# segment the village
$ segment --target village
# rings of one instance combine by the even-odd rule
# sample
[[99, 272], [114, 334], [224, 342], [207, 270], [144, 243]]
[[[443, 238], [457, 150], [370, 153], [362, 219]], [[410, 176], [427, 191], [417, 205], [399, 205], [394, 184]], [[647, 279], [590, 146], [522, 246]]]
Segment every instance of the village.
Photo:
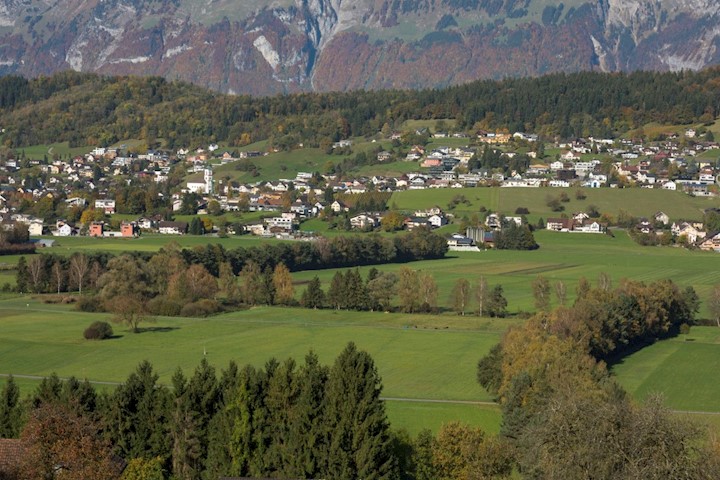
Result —
[[[373, 192], [386, 195], [405, 190], [484, 188], [638, 188], [680, 191], [693, 196], [718, 196], [718, 159], [711, 153], [720, 149], [710, 133], [701, 136], [692, 128], [680, 135], [670, 133], [654, 142], [589, 138], [545, 145], [536, 134], [477, 132], [473, 139], [465, 133], [445, 133], [419, 129], [412, 134], [432, 140], [433, 147], [401, 144], [403, 134], [395, 132], [388, 137], [400, 149], [378, 151], [370, 163], [378, 166], [394, 160], [416, 164], [418, 169], [399, 175], [357, 175], [298, 171], [293, 178], [241, 183], [215, 173], [220, 166], [242, 162], [271, 162], [274, 151], [223, 151], [217, 144], [171, 152], [151, 150], [130, 154], [127, 149], [98, 147], [84, 155], [38, 160], [7, 157], [0, 167], [0, 209], [6, 229], [17, 223], [26, 225], [30, 237], [86, 235], [90, 237], [135, 237], [144, 232], [172, 235], [208, 233], [226, 235], [247, 234], [288, 239], [311, 239], [315, 235], [298, 227], [309, 218], [343, 219], [342, 229], [366, 231], [442, 227], [457, 220], [440, 207], [402, 212], [399, 221], [396, 212], [382, 208], [360, 210], [347, 199]], [[660, 210], [651, 218], [641, 218], [632, 228], [645, 235], [661, 235], [666, 231], [687, 246], [720, 251], [720, 232], [706, 231], [701, 222], [672, 221]], [[524, 219], [488, 211], [481, 225], [461, 228], [447, 239], [451, 249], [480, 249], [494, 246], [492, 233], [512, 221], [520, 226]], [[548, 218], [540, 228], [561, 232], [606, 234], [609, 223], [596, 212], [574, 212]], [[174, 219], [175, 215], [233, 214], [237, 212], [256, 212], [252, 219], [219, 226], [206, 222], [193, 227], [192, 222]], [[155, 198], [139, 201], [141, 205], [128, 208], [129, 199], [123, 199], [124, 209], [119, 209], [118, 188], [153, 184]], [[32, 214], [32, 205], [43, 202], [51, 205], [47, 217]], [[352, 140], [337, 141], [331, 148], [352, 151]], [[464, 147], [440, 147], [444, 139], [468, 142]], [[115, 214], [136, 211], [137, 217], [112, 221]], [[165, 214], [153, 213], [149, 204], [166, 208]], [[74, 220], [56, 214], [73, 211]]]

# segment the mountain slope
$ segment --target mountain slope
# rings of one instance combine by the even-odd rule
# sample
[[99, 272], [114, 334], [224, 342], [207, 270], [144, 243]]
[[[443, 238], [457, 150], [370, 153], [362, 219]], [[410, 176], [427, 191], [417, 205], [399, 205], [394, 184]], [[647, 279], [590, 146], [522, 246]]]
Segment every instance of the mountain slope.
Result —
[[113, 74], [151, 74], [190, 81], [219, 91], [262, 95], [296, 91], [436, 87], [485, 78], [538, 75], [556, 71], [601, 70], [606, 71], [695, 69], [720, 62], [720, 3], [715, 0], [568, 0], [556, 3], [551, 0], [297, 0], [103, 0], [7, 0], [0, 5], [0, 74], [17, 73], [34, 76], [67, 69]]

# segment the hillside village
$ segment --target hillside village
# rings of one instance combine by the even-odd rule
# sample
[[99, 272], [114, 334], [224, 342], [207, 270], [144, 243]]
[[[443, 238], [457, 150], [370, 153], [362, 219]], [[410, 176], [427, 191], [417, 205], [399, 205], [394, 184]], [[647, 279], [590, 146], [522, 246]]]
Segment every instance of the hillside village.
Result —
[[[453, 221], [453, 216], [439, 208], [397, 214], [386, 210], [386, 203], [393, 191], [479, 187], [524, 188], [637, 188], [678, 190], [694, 196], [718, 196], [718, 162], [698, 159], [704, 152], [716, 151], [720, 157], [720, 146], [708, 132], [701, 136], [692, 128], [681, 134], [669, 133], [654, 142], [611, 139], [585, 138], [545, 145], [535, 134], [478, 131], [474, 134], [434, 132], [422, 128], [412, 132], [391, 132], [392, 152], [378, 147], [368, 163], [378, 165], [395, 161], [414, 162], [418, 169], [399, 175], [359, 175], [297, 171], [295, 177], [241, 184], [215, 172], [222, 165], [252, 166], [272, 161], [273, 150], [232, 152], [222, 150], [217, 143], [191, 150], [130, 152], [128, 148], [96, 148], [86, 154], [64, 159], [56, 155], [41, 161], [23, 158], [21, 153], [7, 155], [0, 167], [0, 209], [6, 229], [17, 223], [26, 225], [30, 237], [83, 235], [133, 237], [145, 232], [175, 235], [190, 233], [247, 234], [285, 238], [310, 238], [312, 233], [299, 230], [300, 223], [316, 216], [334, 222], [339, 229], [368, 231], [442, 227]], [[666, 231], [686, 245], [720, 251], [720, 233], [705, 230], [701, 223], [671, 223], [658, 212], [655, 219], [640, 219], [636, 225], [624, 225], [643, 235], [662, 235]], [[538, 227], [561, 232], [605, 233], [609, 224], [596, 212], [575, 212], [548, 219]], [[523, 223], [523, 216], [507, 217], [489, 211], [478, 233], [467, 230], [448, 238], [451, 248], [492, 246], [492, 233], [508, 222]], [[257, 212], [256, 221], [216, 224], [174, 220], [174, 215], [230, 214], [234, 212]], [[467, 140], [466, 147], [427, 147], [421, 144], [405, 144], [408, 138], [430, 140], [437, 146], [447, 138]], [[352, 201], [366, 194], [377, 195], [372, 209]], [[351, 139], [334, 143], [331, 150], [354, 151]], [[121, 221], [112, 221], [117, 213], [123, 214]], [[554, 155], [545, 154], [545, 148], [557, 151]]]

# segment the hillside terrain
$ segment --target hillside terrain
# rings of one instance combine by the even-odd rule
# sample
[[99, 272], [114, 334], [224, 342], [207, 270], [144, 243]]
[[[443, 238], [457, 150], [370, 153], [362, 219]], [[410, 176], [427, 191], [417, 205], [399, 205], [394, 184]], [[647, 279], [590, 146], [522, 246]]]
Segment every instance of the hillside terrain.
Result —
[[720, 4], [713, 0], [601, 0], [595, 3], [583, 0], [386, 0], [284, 0], [248, 2], [237, 0], [213, 0], [205, 2], [186, 0], [8, 0], [0, 6], [0, 74], [46, 75], [66, 69], [107, 74], [149, 74], [184, 80], [224, 92], [263, 95], [287, 92], [363, 89], [440, 87], [485, 78], [540, 75], [551, 72], [697, 69], [720, 62]]

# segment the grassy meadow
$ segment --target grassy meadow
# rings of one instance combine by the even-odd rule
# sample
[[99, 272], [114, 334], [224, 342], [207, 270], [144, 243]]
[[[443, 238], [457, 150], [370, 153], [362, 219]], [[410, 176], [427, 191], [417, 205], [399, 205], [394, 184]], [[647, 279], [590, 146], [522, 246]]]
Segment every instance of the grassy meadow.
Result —
[[[464, 403], [434, 403], [421, 400], [491, 401], [490, 396], [475, 381], [476, 361], [499, 340], [501, 333], [516, 320], [460, 319], [456, 317], [445, 319], [441, 327], [434, 316], [361, 313], [272, 308], [258, 308], [216, 316], [209, 319], [159, 318], [153, 323], [144, 324], [145, 331], [138, 334], [129, 333], [121, 326], [115, 326], [115, 338], [103, 342], [85, 341], [81, 332], [94, 320], [108, 315], [80, 313], [65, 305], [46, 305], [33, 298], [16, 296], [3, 299], [0, 303], [0, 372], [6, 374], [46, 376], [54, 372], [62, 377], [75, 376], [101, 382], [122, 382], [141, 360], [150, 360], [160, 377], [160, 383], [169, 384], [171, 376], [178, 367], [189, 374], [205, 355], [218, 369], [225, 368], [231, 359], [241, 365], [249, 363], [260, 367], [271, 358], [283, 359], [293, 356], [299, 363], [309, 350], [315, 351], [323, 363], [330, 364], [350, 340], [373, 356], [384, 385], [383, 396], [399, 399], [388, 402], [389, 415], [394, 426], [406, 428], [413, 434], [423, 427], [436, 429], [443, 423], [458, 418], [496, 431], [499, 424], [499, 411], [493, 406]], [[37, 380], [20, 378], [20, 385], [26, 393], [37, 385]]]
[[642, 399], [653, 393], [659, 392], [663, 394], [669, 407], [677, 410], [720, 412], [720, 384], [716, 380], [715, 374], [720, 368], [720, 328], [716, 327], [693, 326], [688, 334], [654, 344], [635, 353], [612, 368], [619, 381], [630, 394], [637, 398]]
[[[434, 276], [439, 288], [439, 303], [446, 306], [454, 283], [460, 278], [465, 278], [473, 282], [480, 276], [484, 276], [490, 285], [501, 284], [508, 302], [509, 313], [534, 310], [531, 283], [538, 275], [543, 275], [552, 282], [561, 281], [566, 284], [570, 303], [574, 297], [574, 289], [580, 277], [585, 277], [593, 283], [602, 271], [606, 273], [617, 283], [624, 278], [647, 282], [669, 278], [682, 286], [693, 286], [702, 300], [708, 295], [713, 285], [720, 283], [720, 272], [717, 268], [718, 255], [714, 253], [694, 251], [671, 247], [642, 247], [633, 242], [625, 232], [617, 231], [614, 237], [606, 235], [560, 233], [547, 231], [536, 231], [535, 237], [541, 248], [534, 251], [491, 250], [480, 252], [448, 252], [446, 259], [415, 262], [408, 264], [410, 268], [428, 271]], [[326, 289], [336, 270], [296, 272], [293, 278], [302, 284], [317, 274]], [[375, 267], [383, 271], [398, 271], [403, 265], [394, 264]], [[360, 271], [365, 275], [371, 267], [361, 267]], [[706, 310], [701, 306], [700, 316], [707, 316]]]
[[[582, 189], [586, 196], [585, 200], [576, 200], [574, 188], [548, 188], [480, 188], [409, 190], [394, 193], [388, 204], [400, 209], [409, 211], [427, 208], [436, 205], [457, 216], [477, 214], [481, 205], [492, 212], [499, 212], [506, 215], [513, 215], [517, 207], [527, 207], [531, 213], [527, 216], [531, 222], [539, 218], [558, 217], [563, 213], [583, 212], [589, 206], [594, 204], [601, 213], [607, 213], [615, 218], [620, 210], [624, 210], [633, 216], [642, 217], [650, 217], [661, 209], [674, 220], [701, 220], [705, 208], [720, 207], [720, 199], [692, 197], [681, 192], [651, 189]], [[563, 191], [571, 198], [569, 202], [563, 204], [565, 208], [565, 212], [553, 212], [546, 204], [547, 196], [556, 197]], [[460, 203], [455, 209], [447, 210], [449, 202], [458, 195], [463, 195], [469, 204]]]

